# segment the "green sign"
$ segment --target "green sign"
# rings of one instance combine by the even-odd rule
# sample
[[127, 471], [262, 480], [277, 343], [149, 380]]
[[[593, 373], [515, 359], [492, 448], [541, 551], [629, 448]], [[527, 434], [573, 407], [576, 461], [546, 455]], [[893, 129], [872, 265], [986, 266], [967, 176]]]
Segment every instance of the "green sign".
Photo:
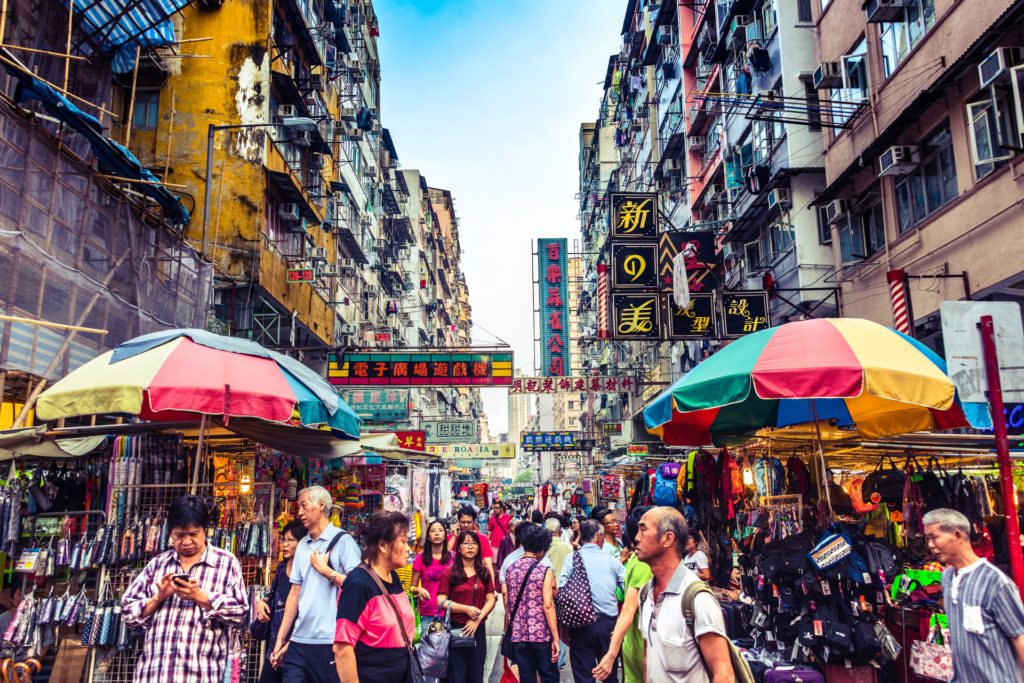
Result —
[[407, 420], [409, 416], [409, 390], [393, 389], [363, 389], [345, 391], [341, 392], [343, 400], [347, 403], [360, 418], [366, 422], [378, 424], [383, 423], [394, 423], [400, 421]]

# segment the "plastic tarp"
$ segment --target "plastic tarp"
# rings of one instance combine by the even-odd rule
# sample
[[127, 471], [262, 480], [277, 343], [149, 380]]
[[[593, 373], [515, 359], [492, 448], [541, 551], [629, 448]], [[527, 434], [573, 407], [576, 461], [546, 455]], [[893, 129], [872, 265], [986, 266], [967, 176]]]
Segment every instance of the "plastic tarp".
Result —
[[74, 12], [80, 20], [80, 29], [86, 36], [86, 42], [81, 46], [86, 54], [96, 51], [112, 56], [111, 69], [116, 73], [126, 73], [134, 70], [136, 47], [155, 47], [168, 45], [175, 41], [174, 27], [170, 17], [189, 4], [188, 0], [71, 0]]
[[3, 64], [5, 70], [18, 81], [14, 98], [19, 103], [37, 99], [48, 114], [61, 121], [88, 140], [102, 172], [124, 178], [148, 181], [136, 185], [132, 188], [150, 197], [160, 205], [167, 220], [172, 224], [183, 225], [189, 223], [190, 215], [178, 198], [169, 191], [152, 172], [142, 166], [138, 159], [124, 146], [109, 138], [103, 136], [103, 128], [99, 120], [81, 110], [62, 94], [25, 70], [11, 65], [15, 60], [9, 51], [0, 49], [8, 61]]
[[363, 435], [358, 441], [338, 439], [331, 431], [289, 426], [250, 419], [239, 419], [235, 418], [226, 423], [214, 420], [236, 434], [281, 451], [303, 457], [333, 459], [371, 452], [389, 460], [430, 460], [430, 456], [420, 452], [399, 448], [396, 434], [391, 433]]
[[27, 428], [0, 431], [0, 461], [8, 461], [15, 458], [27, 457], [50, 458], [66, 458], [82, 456], [91, 452], [101, 445], [106, 437], [102, 435], [81, 437], [56, 438], [52, 436], [47, 436], [47, 428], [42, 426]]

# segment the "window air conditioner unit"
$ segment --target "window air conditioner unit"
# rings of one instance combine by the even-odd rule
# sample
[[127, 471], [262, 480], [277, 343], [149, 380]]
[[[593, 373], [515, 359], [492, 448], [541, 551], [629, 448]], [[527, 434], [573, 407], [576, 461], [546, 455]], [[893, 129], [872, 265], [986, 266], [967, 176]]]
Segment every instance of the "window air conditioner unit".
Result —
[[333, 264], [327, 264], [321, 267], [320, 276], [326, 278], [334, 278], [338, 276], [338, 269]]
[[307, 234], [308, 222], [304, 217], [296, 221], [288, 221], [286, 227], [288, 232], [296, 234]]
[[319, 262], [327, 262], [327, 252], [326, 248], [322, 247], [312, 247], [310, 250], [309, 259], [310, 261]]
[[830, 225], [840, 221], [850, 209], [850, 201], [847, 199], [837, 199], [826, 205], [825, 206], [825, 218]]
[[377, 174], [377, 169], [373, 166], [366, 166], [364, 169], [364, 176], [368, 178], [375, 178]]
[[918, 146], [893, 146], [884, 151], [879, 157], [879, 177], [899, 175], [904, 175], [914, 170], [920, 164], [920, 155]]
[[294, 118], [299, 116], [298, 108], [294, 105], [290, 104], [282, 104], [277, 106], [276, 112], [278, 117], [283, 118]]
[[349, 323], [341, 323], [340, 328], [341, 334], [346, 335], [355, 335], [357, 332], [357, 326], [353, 324]]
[[814, 89], [832, 89], [842, 87], [843, 83], [843, 76], [840, 63], [836, 61], [830, 61], [819, 64], [813, 75], [812, 81]]
[[866, 13], [868, 23], [890, 23], [902, 21], [904, 17], [904, 13], [909, 0], [867, 0], [864, 6]]
[[777, 208], [781, 210], [792, 208], [792, 196], [790, 188], [782, 187], [778, 187], [768, 192], [767, 198], [769, 210]]
[[672, 28], [669, 25], [659, 26], [657, 33], [657, 41], [660, 45], [667, 46], [672, 44], [673, 40]]
[[314, 74], [309, 77], [309, 85], [311, 89], [317, 91], [321, 91], [325, 89], [323, 77], [318, 74]]
[[370, 296], [376, 296], [377, 292], [377, 287], [374, 285], [366, 285], [364, 289], [365, 293]]
[[701, 136], [688, 136], [688, 146], [691, 151], [701, 153], [705, 150], [705, 139]]
[[292, 203], [284, 203], [278, 205], [278, 216], [287, 221], [298, 222], [301, 217], [301, 212], [298, 204]]
[[668, 166], [669, 170], [676, 171], [680, 171], [685, 170], [685, 159], [679, 158], [673, 158], [668, 160]]
[[981, 62], [978, 67], [980, 87], [984, 88], [995, 82], [1005, 79], [1008, 75], [1008, 69], [1021, 63], [1024, 59], [1021, 48], [1003, 47], [996, 49]]

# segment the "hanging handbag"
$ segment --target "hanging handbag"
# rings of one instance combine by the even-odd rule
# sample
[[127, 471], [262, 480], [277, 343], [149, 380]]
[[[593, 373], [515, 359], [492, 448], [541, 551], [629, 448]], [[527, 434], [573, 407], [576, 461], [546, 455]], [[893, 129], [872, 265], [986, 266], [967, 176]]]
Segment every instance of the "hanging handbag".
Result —
[[364, 562], [361, 567], [367, 572], [386, 598], [395, 616], [397, 624], [402, 636], [409, 660], [409, 674], [407, 678], [407, 683], [426, 683], [425, 676], [418, 659], [416, 652], [404, 627], [404, 623], [396, 602], [374, 570]]
[[556, 605], [557, 622], [560, 626], [572, 630], [584, 628], [596, 622], [597, 616], [593, 606], [593, 601], [588, 576], [579, 550], [572, 553], [572, 573], [565, 586], [559, 590], [555, 601]]
[[421, 635], [420, 644], [417, 650], [417, 656], [423, 675], [438, 679], [444, 678], [447, 673], [451, 632], [446, 627], [438, 630], [431, 630]]
[[911, 645], [910, 660], [910, 669], [919, 676], [939, 681], [948, 682], [953, 678], [953, 663], [950, 646], [934, 642], [937, 630], [933, 627], [929, 633], [927, 640], [914, 641]]
[[865, 500], [874, 502], [874, 494], [878, 494], [879, 502], [896, 504], [901, 503], [905, 485], [906, 476], [902, 470], [898, 468], [892, 458], [888, 457], [890, 467], [882, 469], [888, 456], [882, 456], [875, 470], [865, 478], [862, 488], [863, 495]]
[[516, 655], [516, 648], [515, 644], [511, 639], [514, 621], [523, 596], [524, 591], [533, 572], [540, 564], [540, 560], [535, 560], [534, 563], [527, 572], [519, 589], [516, 600], [509, 614], [508, 625], [504, 633], [500, 642], [500, 652], [502, 656], [510, 660], [514, 660]]
[[[451, 614], [450, 601], [446, 614], [445, 621], [445, 629], [450, 632], [449, 648], [454, 648], [458, 649], [465, 648], [474, 648], [477, 646], [475, 635], [470, 636], [462, 635], [462, 629], [459, 627], [453, 631], [450, 619]], [[474, 576], [473, 602], [471, 603], [475, 608], [478, 579], [478, 576]]]

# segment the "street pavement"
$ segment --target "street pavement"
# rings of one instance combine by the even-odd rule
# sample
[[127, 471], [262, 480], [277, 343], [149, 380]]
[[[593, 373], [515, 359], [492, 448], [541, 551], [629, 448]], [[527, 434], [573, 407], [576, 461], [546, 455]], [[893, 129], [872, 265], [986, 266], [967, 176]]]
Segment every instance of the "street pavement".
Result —
[[[497, 604], [487, 620], [487, 658], [484, 679], [488, 683], [499, 683], [503, 672], [502, 658], [500, 654], [500, 642], [503, 630], [505, 615], [504, 609], [500, 597]], [[567, 663], [565, 668], [560, 671], [560, 683], [574, 683], [570, 668]]]

